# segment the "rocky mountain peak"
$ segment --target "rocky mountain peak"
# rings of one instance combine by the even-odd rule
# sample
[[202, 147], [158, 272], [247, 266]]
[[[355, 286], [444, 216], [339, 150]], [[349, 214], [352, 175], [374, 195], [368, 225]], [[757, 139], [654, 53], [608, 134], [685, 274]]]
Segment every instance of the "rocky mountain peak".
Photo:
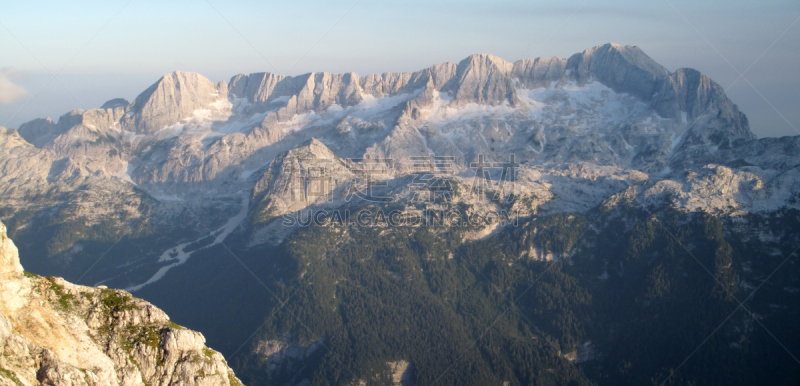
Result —
[[584, 51], [584, 55], [592, 56], [597, 55], [607, 55], [612, 54], [617, 55], [629, 63], [645, 70], [657, 77], [661, 77], [668, 73], [668, 70], [651, 58], [642, 50], [638, 46], [622, 45], [614, 43], [608, 43], [603, 45], [594, 47]]
[[143, 134], [151, 134], [167, 126], [172, 125], [192, 116], [196, 110], [206, 108], [218, 101], [227, 99], [227, 88], [224, 82], [216, 84], [200, 74], [190, 72], [176, 71], [164, 76], [137, 97], [129, 107], [129, 112], [122, 120], [122, 127], [128, 130]]
[[301, 152], [305, 154], [310, 157], [320, 159], [328, 159], [332, 160], [338, 158], [335, 155], [326, 145], [316, 138], [311, 138], [311, 139], [303, 143], [299, 146], [291, 151], [294, 152]]
[[229, 85], [229, 95], [238, 98], [246, 98], [249, 102], [254, 104], [271, 102], [276, 98], [292, 95], [296, 91], [293, 85], [286, 81], [288, 77], [267, 72], [247, 74], [239, 74], [231, 78]]
[[249, 223], [254, 224], [263, 223], [272, 218], [304, 208], [311, 204], [323, 202], [336, 193], [337, 189], [350, 180], [352, 173], [330, 148], [316, 138], [312, 138], [290, 150], [282, 153], [273, 159], [255, 183], [251, 194], [250, 205], [252, 209], [249, 216]]
[[510, 76], [514, 68], [513, 64], [493, 55], [485, 54], [476, 54], [463, 59], [457, 66], [454, 82], [451, 89], [444, 91], [452, 91], [455, 97], [456, 102], [463, 105], [470, 103], [497, 105], [507, 102], [515, 106], [518, 102], [513, 80]]
[[38, 118], [20, 125], [18, 129], [19, 134], [27, 141], [39, 147], [61, 134], [63, 131], [59, 132], [55, 123], [48, 117], [46, 118]]
[[126, 111], [122, 105], [117, 107], [98, 108], [87, 110], [77, 109], [61, 116], [56, 123], [49, 118], [35, 119], [19, 126], [19, 134], [27, 141], [37, 147], [54, 146], [68, 149], [72, 144], [86, 140], [93, 142], [100, 136], [104, 136], [111, 131], [118, 131], [119, 127], [117, 123]]
[[482, 53], [480, 54], [472, 54], [458, 63], [457, 70], [459, 74], [468, 71], [477, 71], [481, 72], [486, 71], [498, 71], [505, 75], [509, 75], [514, 65], [504, 59], [488, 53]]
[[566, 68], [570, 72], [570, 76], [583, 83], [593, 80], [599, 81], [618, 92], [628, 93], [637, 97], [644, 101], [649, 101], [662, 83], [669, 75], [669, 71], [654, 61], [636, 46], [622, 46], [617, 44], [609, 43], [588, 49], [569, 58]]

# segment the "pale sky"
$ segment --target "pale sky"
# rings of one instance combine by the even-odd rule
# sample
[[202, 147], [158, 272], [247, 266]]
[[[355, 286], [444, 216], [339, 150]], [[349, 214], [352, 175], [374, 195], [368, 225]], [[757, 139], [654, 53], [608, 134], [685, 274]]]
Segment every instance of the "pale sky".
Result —
[[131, 100], [161, 76], [175, 70], [199, 72], [214, 81], [230, 79], [234, 74], [266, 71], [289, 75], [320, 71], [370, 73], [419, 70], [440, 62], [456, 62], [473, 53], [491, 53], [511, 61], [533, 57], [569, 56], [590, 47], [609, 42], [636, 45], [670, 71], [686, 66], [698, 69], [728, 89], [728, 95], [750, 119], [752, 130], [760, 137], [800, 134], [800, 76], [797, 72], [800, 54], [800, 4], [797, 0], [727, 1], [656, 0], [652, 1], [403, 1], [347, 0], [277, 2], [217, 0], [0, 1], [0, 126], [14, 127], [33, 118], [50, 116], [54, 119], [72, 109], [98, 107], [105, 101], [119, 96]]

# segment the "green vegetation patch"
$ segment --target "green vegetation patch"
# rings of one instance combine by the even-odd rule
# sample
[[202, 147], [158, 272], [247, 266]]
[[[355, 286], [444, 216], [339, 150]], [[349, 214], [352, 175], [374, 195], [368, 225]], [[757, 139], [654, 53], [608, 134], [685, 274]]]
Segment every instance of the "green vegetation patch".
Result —
[[49, 283], [50, 290], [56, 294], [57, 298], [56, 303], [61, 309], [65, 311], [69, 311], [73, 310], [75, 306], [79, 305], [79, 301], [75, 297], [74, 295], [66, 292], [64, 286], [56, 283], [54, 277], [48, 277], [47, 279]]
[[233, 373], [234, 372], [229, 371], [228, 374], [228, 378], [230, 386], [244, 386], [236, 377]]
[[[127, 327], [125, 336], [120, 338], [120, 345], [128, 354], [129, 359], [138, 367], [139, 365], [131, 354], [132, 350], [138, 345], [141, 344], [158, 349], [161, 345], [162, 340], [161, 333], [162, 327], [157, 325], [151, 325], [147, 326], [131, 326]], [[159, 367], [164, 365], [163, 359], [159, 357], [157, 360]]]
[[108, 289], [103, 289], [100, 294], [101, 302], [106, 309], [109, 315], [117, 312], [121, 312], [127, 310], [135, 309], [136, 305], [132, 302], [133, 298], [127, 294], [121, 294], [114, 290]]
[[10, 380], [15, 384], [19, 386], [24, 386], [24, 384], [17, 378], [15, 374], [10, 371], [0, 367], [0, 377], [2, 377]]
[[161, 326], [150, 325], [152, 326], [132, 326], [128, 328], [130, 340], [133, 344], [139, 343], [156, 348], [160, 347], [162, 339], [161, 336]]

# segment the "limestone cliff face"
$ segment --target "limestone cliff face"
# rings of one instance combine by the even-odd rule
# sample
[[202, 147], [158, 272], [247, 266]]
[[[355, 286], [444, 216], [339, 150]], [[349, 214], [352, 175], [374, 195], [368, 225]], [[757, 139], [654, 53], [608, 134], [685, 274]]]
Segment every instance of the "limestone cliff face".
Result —
[[171, 322], [166, 314], [154, 306], [123, 291], [74, 285], [59, 278], [45, 278], [23, 272], [14, 243], [6, 237], [6, 227], [0, 222], [0, 385], [241, 385], [221, 354], [204, 346], [205, 340], [202, 334], [181, 327]]

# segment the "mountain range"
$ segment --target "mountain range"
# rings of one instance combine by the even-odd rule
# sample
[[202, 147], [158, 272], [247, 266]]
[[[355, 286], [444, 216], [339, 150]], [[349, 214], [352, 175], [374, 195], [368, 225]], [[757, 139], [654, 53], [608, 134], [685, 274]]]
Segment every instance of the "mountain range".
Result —
[[[18, 244], [23, 265], [32, 272], [85, 284], [125, 289], [167, 310], [182, 324], [204, 332], [246, 384], [466, 383], [530, 383], [532, 379], [583, 383], [702, 382], [713, 374], [710, 357], [752, 362], [731, 372], [746, 382], [785, 362], [762, 363], [772, 341], [761, 330], [791, 331], [784, 319], [796, 314], [798, 279], [792, 248], [799, 245], [797, 214], [800, 207], [800, 136], [756, 139], [747, 119], [716, 82], [694, 69], [667, 70], [637, 47], [606, 44], [566, 57], [526, 59], [512, 63], [488, 54], [473, 55], [457, 63], [442, 63], [417, 72], [373, 75], [315, 73], [293, 76], [264, 73], [240, 74], [216, 83], [199, 74], [179, 71], [165, 75], [133, 100], [113, 99], [99, 108], [30, 121], [14, 129], [0, 128], [0, 217]], [[688, 365], [678, 377], [672, 372], [685, 356], [741, 298], [747, 305], [707, 347], [702, 364]], [[462, 360], [468, 342], [482, 340], [484, 328], [500, 320], [495, 333]], [[781, 282], [766, 300], [754, 295], [769, 280]], [[684, 305], [706, 316], [674, 320]], [[777, 371], [770, 378], [779, 384], [799, 374]], [[509, 308], [521, 317], [484, 321], [487, 314], [507, 315]], [[672, 347], [669, 341], [678, 326], [690, 330]], [[648, 345], [677, 353], [658, 356], [642, 351]], [[787, 346], [800, 347], [800, 337], [788, 331]], [[537, 300], [517, 300], [533, 291]], [[630, 339], [621, 330], [642, 335]], [[391, 300], [393, 290], [406, 294]], [[422, 322], [419, 315], [438, 315]]]

